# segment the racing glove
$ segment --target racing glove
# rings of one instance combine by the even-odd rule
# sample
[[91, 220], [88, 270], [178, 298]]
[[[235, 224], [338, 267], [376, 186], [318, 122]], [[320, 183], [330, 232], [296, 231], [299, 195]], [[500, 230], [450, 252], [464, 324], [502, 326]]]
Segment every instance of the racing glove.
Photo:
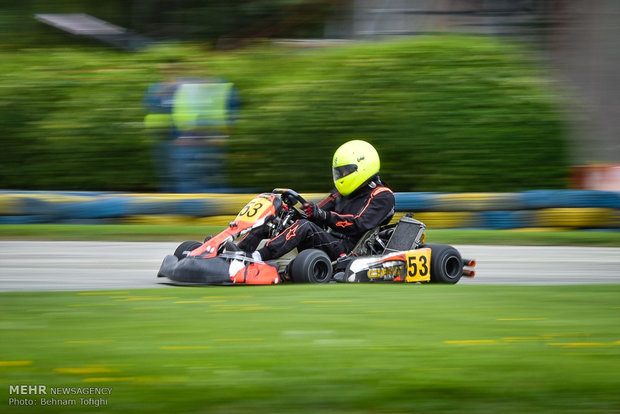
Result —
[[327, 220], [327, 212], [319, 207], [313, 202], [307, 202], [302, 205], [302, 208], [306, 214], [309, 220], [313, 221], [318, 224], [324, 224]]

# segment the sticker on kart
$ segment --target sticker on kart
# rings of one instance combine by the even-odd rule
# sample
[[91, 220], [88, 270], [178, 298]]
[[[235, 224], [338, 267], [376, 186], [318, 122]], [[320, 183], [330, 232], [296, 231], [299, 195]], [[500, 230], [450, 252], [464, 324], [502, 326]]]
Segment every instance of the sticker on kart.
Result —
[[397, 252], [380, 257], [371, 257], [354, 260], [347, 272], [347, 277], [350, 281], [391, 282], [430, 282], [430, 265], [431, 249], [425, 248], [402, 252]]
[[243, 208], [238, 214], [234, 221], [255, 222], [264, 217], [275, 214], [275, 208], [272, 201], [268, 197], [260, 196], [256, 197], [247, 204]]

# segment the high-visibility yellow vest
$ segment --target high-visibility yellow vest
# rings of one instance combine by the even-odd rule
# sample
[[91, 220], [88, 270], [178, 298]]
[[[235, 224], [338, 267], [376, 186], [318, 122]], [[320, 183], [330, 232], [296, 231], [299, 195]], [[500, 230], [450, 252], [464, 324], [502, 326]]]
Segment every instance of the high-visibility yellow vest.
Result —
[[233, 83], [189, 83], [180, 85], [175, 92], [173, 99], [173, 105], [172, 118], [175, 126], [179, 131], [197, 128], [203, 126], [222, 127], [227, 125], [229, 120], [228, 107], [228, 101], [232, 92]]
[[147, 114], [145, 117], [144, 122], [145, 127], [151, 129], [164, 129], [169, 128], [172, 124], [172, 118], [170, 114], [162, 113], [155, 113], [151, 114]]

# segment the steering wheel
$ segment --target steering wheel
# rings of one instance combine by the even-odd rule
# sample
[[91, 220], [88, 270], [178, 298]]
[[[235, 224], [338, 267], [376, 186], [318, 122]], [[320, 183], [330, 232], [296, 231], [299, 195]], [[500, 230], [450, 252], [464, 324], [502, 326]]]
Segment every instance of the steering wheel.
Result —
[[296, 215], [302, 218], [307, 218], [307, 215], [302, 211], [295, 207], [298, 202], [303, 205], [307, 201], [295, 191], [290, 189], [281, 189], [277, 188], [273, 190], [273, 193], [281, 195], [282, 200], [285, 205], [295, 212]]
[[294, 206], [298, 202], [302, 204], [306, 203], [305, 199], [295, 191], [290, 189], [275, 189], [273, 192], [281, 195], [283, 201], [286, 205], [290, 207]]

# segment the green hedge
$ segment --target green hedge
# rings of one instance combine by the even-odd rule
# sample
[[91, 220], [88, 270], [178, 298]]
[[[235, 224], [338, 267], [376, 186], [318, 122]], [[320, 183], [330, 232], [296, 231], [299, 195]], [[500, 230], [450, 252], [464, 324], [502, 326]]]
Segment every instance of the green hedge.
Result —
[[[330, 181], [330, 157], [339, 144], [352, 138], [366, 138], [377, 146], [382, 157], [384, 179], [399, 191], [497, 191], [565, 187], [567, 171], [567, 146], [564, 125], [553, 94], [535, 61], [516, 47], [495, 40], [467, 37], [435, 37], [386, 43], [364, 44], [350, 47], [299, 52], [292, 56], [273, 58], [269, 51], [252, 65], [240, 65], [239, 83], [247, 82], [245, 119], [237, 130], [231, 160], [237, 185], [267, 187], [274, 182], [319, 191]], [[259, 85], [251, 83], [253, 78], [267, 81]]]
[[471, 37], [432, 37], [329, 48], [304, 49], [264, 46], [233, 53], [215, 53], [188, 46], [161, 46], [133, 55], [105, 49], [39, 49], [0, 53], [0, 122], [2, 126], [0, 162], [0, 188], [25, 189], [100, 190], [152, 191], [157, 188], [148, 138], [142, 127], [142, 100], [148, 84], [162, 80], [161, 64], [173, 64], [185, 76], [221, 75], [238, 84], [244, 107], [232, 134], [227, 168], [233, 186], [264, 190], [279, 185], [311, 191], [325, 191], [331, 180], [330, 164], [333, 151], [345, 140], [364, 137], [377, 146], [382, 157], [382, 176], [398, 191], [498, 191], [565, 187], [567, 172], [567, 143], [562, 114], [557, 108], [557, 98], [535, 61], [516, 46], [490, 39]]
[[2, 79], [0, 83], [0, 123], [3, 127], [0, 138], [3, 149], [0, 153], [0, 180], [2, 188], [90, 190], [147, 190], [156, 188], [149, 148], [141, 123], [143, 115], [142, 98], [148, 84], [158, 78], [154, 69], [156, 62], [149, 61], [148, 56], [134, 57], [106, 50], [84, 51], [57, 48], [44, 50], [31, 50], [20, 53], [3, 53], [1, 57]]

